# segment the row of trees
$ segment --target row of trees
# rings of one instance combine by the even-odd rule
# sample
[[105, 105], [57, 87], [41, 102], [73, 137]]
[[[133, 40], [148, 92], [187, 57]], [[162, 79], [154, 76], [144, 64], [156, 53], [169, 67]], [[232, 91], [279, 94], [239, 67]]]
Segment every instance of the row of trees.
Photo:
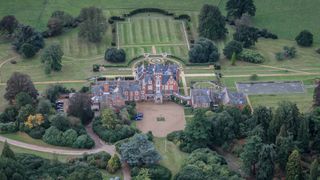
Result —
[[28, 154], [16, 154], [10, 149], [9, 145], [5, 142], [1, 155], [0, 160], [0, 179], [3, 180], [11, 179], [16, 180], [21, 180], [44, 179], [57, 179], [80, 180], [85, 180], [89, 179], [94, 180], [102, 180], [103, 178], [101, 172], [95, 167], [85, 162], [78, 163], [77, 161], [68, 163], [62, 163], [58, 161], [45, 159], [34, 155]]
[[93, 113], [91, 110], [91, 105], [90, 96], [85, 93], [75, 93], [70, 99], [69, 116], [57, 113], [54, 107], [57, 99], [61, 93], [70, 93], [71, 91], [59, 85], [51, 86], [47, 89], [43, 97], [38, 99], [38, 93], [34, 86], [34, 85], [29, 76], [21, 73], [14, 73], [7, 82], [5, 97], [9, 102], [10, 104], [0, 116], [1, 132], [14, 132], [18, 130], [26, 132], [33, 138], [42, 139], [49, 144], [79, 148], [90, 148], [94, 146], [94, 142], [86, 133], [84, 126], [91, 121], [93, 117]]

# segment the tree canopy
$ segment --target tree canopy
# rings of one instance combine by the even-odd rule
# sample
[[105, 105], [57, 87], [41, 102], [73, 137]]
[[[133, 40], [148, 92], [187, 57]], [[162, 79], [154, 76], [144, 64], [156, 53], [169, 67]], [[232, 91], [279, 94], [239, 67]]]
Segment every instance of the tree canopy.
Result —
[[7, 82], [6, 92], [4, 96], [5, 98], [6, 99], [11, 102], [15, 99], [16, 95], [20, 93], [20, 92], [24, 92], [28, 94], [33, 98], [36, 99], [38, 94], [38, 93], [33, 83], [28, 75], [22, 73], [16, 72], [12, 74], [10, 78]]
[[14, 17], [16, 16], [10, 15], [6, 16], [5, 16], [1, 19], [0, 24], [0, 36], [3, 32], [4, 33], [12, 34], [14, 31], [18, 26], [18, 20]]
[[154, 144], [148, 140], [147, 136], [142, 134], [137, 134], [132, 137], [131, 137], [127, 143], [123, 143], [120, 147], [121, 160], [127, 163], [132, 167], [137, 166], [149, 165], [156, 164], [160, 161], [161, 157], [160, 155], [155, 148]]
[[289, 180], [301, 180], [303, 179], [302, 176], [301, 160], [300, 154], [298, 150], [294, 150], [289, 157], [288, 160], [286, 167], [286, 179]]
[[239, 53], [241, 53], [243, 49], [242, 44], [242, 43], [232, 40], [234, 41], [231, 41], [227, 44], [223, 50], [223, 54], [229, 59], [231, 58], [234, 53], [235, 53], [236, 57]]
[[45, 72], [46, 74], [50, 74], [51, 72], [51, 70], [56, 71], [61, 71], [62, 67], [62, 57], [64, 54], [59, 44], [51, 44], [51, 45], [45, 48], [42, 54], [41, 58], [41, 62], [45, 64]]
[[200, 63], [217, 62], [219, 59], [220, 55], [218, 51], [218, 49], [214, 44], [213, 42], [205, 38], [199, 38], [191, 47], [190, 51], [189, 52], [189, 56], [190, 62], [195, 63]]
[[227, 15], [228, 19], [239, 19], [241, 18], [243, 14], [248, 14], [252, 16], [254, 16], [256, 11], [256, 6], [255, 8], [254, 1], [252, 0], [228, 0], [227, 4], [226, 5]]
[[122, 49], [112, 48], [110, 48], [106, 50], [105, 55], [105, 60], [110, 62], [117, 63], [125, 62], [126, 58], [126, 54], [124, 50]]
[[258, 38], [258, 33], [257, 35], [258, 30], [257, 29], [253, 27], [250, 27], [242, 25], [238, 27], [237, 27], [236, 31], [233, 35], [233, 39], [242, 43], [243, 45], [243, 47], [248, 48], [256, 44], [254, 43], [257, 42]]
[[313, 42], [313, 35], [310, 31], [306, 30], [302, 30], [304, 31], [301, 31], [295, 39], [298, 45], [305, 47], [309, 47], [312, 46]]
[[199, 25], [198, 30], [200, 38], [201, 37], [207, 38], [211, 40], [216, 40], [225, 38], [227, 31], [225, 24], [226, 24], [225, 19], [222, 15], [218, 7], [216, 6], [205, 4], [202, 8], [200, 12], [199, 19]]
[[87, 124], [91, 121], [93, 117], [93, 113], [91, 109], [91, 100], [89, 95], [85, 93], [75, 93], [70, 99], [69, 109], [68, 110], [68, 114], [76, 117], [80, 118], [83, 124]]

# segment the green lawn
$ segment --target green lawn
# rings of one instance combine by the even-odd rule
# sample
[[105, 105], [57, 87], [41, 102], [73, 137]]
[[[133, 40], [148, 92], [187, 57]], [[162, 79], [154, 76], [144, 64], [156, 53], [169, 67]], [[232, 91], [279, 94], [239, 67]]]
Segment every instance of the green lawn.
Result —
[[[43, 158], [50, 159], [56, 159], [62, 162], [66, 162], [70, 159], [77, 157], [75, 156], [60, 155], [56, 154], [48, 153], [36, 151], [31, 150], [18, 147], [11, 145], [10, 144], [11, 149], [16, 153], [24, 153], [31, 154], [39, 156]], [[3, 145], [5, 143], [1, 142], [0, 143], [0, 152], [2, 151]]]
[[173, 175], [173, 176], [179, 171], [181, 166], [186, 158], [187, 158], [188, 154], [186, 153], [181, 152], [175, 144], [171, 142], [166, 140], [166, 138], [154, 138], [154, 142], [157, 149], [161, 155], [162, 159], [161, 158], [160, 164], [170, 169]]

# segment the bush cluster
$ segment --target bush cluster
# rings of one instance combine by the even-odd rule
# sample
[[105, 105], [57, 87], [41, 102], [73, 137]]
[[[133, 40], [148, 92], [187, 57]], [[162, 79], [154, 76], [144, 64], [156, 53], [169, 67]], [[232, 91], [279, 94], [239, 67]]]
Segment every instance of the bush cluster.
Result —
[[258, 64], [263, 63], [265, 60], [263, 56], [257, 52], [249, 49], [243, 49], [243, 51], [238, 55], [238, 59], [242, 61]]
[[276, 59], [280, 61], [286, 59], [292, 59], [296, 56], [296, 52], [297, 52], [295, 47], [289, 47], [285, 46], [284, 48], [283, 46], [283, 52], [279, 52], [275, 54]]
[[152, 166], [139, 167], [135, 167], [131, 169], [131, 177], [133, 178], [139, 175], [139, 174], [142, 169], [146, 169], [148, 170], [150, 179], [155, 180], [167, 180], [171, 179], [172, 175], [171, 171], [167, 168], [163, 166], [159, 165], [150, 165]]
[[72, 159], [69, 161], [70, 163], [81, 162], [85, 162], [100, 169], [105, 169], [107, 168], [107, 164], [111, 157], [111, 155], [109, 153], [103, 151], [93, 154], [84, 154], [83, 157]]
[[137, 129], [127, 125], [118, 125], [113, 129], [108, 129], [102, 125], [101, 118], [95, 118], [92, 126], [94, 132], [103, 140], [110, 143], [114, 143], [120, 140], [133, 136], [137, 131]]

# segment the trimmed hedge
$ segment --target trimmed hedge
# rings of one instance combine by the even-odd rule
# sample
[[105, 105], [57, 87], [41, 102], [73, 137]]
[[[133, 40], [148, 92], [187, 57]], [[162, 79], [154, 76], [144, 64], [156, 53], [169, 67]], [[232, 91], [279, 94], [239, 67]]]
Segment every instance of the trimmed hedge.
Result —
[[126, 17], [128, 17], [141, 13], [157, 13], [169, 16], [173, 16], [174, 14], [175, 13], [171, 13], [165, 10], [157, 8], [138, 8], [140, 9], [136, 9], [132, 11], [127, 14], [123, 15]]
[[249, 49], [243, 49], [243, 51], [238, 55], [238, 59], [242, 61], [258, 64], [263, 63], [265, 60], [263, 56], [257, 52]]

